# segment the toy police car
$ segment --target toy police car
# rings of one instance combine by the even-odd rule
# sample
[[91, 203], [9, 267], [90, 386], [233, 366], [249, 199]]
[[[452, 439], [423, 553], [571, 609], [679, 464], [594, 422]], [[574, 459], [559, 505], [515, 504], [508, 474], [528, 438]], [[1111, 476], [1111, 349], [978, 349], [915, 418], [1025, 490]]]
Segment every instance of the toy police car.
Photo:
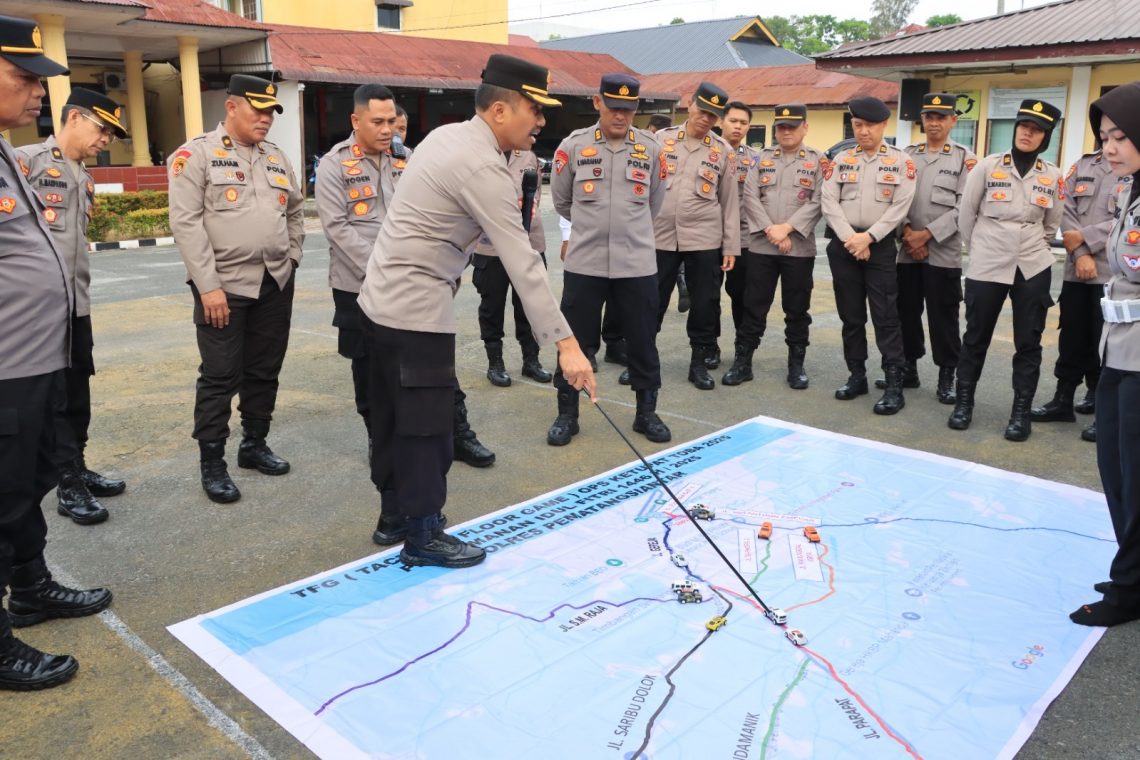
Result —
[[805, 646], [807, 642], [807, 638], [803, 632], [797, 629], [790, 629], [785, 632], [785, 637], [796, 646]]

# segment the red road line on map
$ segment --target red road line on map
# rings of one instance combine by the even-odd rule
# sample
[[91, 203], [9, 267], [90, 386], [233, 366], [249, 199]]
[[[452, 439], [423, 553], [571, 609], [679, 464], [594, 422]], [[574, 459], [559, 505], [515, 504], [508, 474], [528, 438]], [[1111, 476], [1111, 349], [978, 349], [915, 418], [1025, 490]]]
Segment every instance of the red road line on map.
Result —
[[785, 612], [790, 612], [796, 609], [820, 603], [836, 593], [835, 584], [835, 572], [834, 567], [825, 562], [824, 558], [827, 554], [829, 550], [829, 546], [824, 543], [823, 550], [819, 557], [820, 563], [827, 567], [829, 572], [829, 591], [824, 595], [814, 600], [790, 606], [785, 608]]

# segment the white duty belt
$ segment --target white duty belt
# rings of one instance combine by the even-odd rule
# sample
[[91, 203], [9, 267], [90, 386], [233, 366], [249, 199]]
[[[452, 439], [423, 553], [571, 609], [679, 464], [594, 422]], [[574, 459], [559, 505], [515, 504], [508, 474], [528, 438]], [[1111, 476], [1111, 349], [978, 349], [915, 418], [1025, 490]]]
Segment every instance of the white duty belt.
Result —
[[1105, 321], [1111, 323], [1130, 323], [1140, 321], [1140, 300], [1114, 300], [1107, 298], [1102, 298], [1100, 302], [1102, 312]]

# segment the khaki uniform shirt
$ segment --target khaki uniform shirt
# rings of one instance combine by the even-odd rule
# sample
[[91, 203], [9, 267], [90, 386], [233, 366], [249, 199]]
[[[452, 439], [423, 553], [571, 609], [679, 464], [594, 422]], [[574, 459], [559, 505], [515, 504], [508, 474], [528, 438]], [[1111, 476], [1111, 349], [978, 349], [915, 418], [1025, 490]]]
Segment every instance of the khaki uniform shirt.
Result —
[[657, 273], [653, 219], [665, 200], [666, 171], [661, 147], [649, 132], [631, 128], [624, 142], [614, 146], [607, 141], [599, 125], [572, 132], [556, 150], [551, 189], [556, 211], [573, 224], [573, 230], [564, 266], [566, 272], [614, 279], [650, 276]]
[[24, 160], [29, 169], [28, 180], [45, 207], [43, 216], [67, 265], [75, 298], [75, 315], [81, 317], [90, 316], [90, 262], [87, 247], [86, 230], [91, 217], [94, 195], [94, 181], [80, 162], [81, 177], [76, 178], [61, 151], [55, 137], [51, 136], [41, 144], [17, 148], [17, 155]]
[[905, 150], [917, 168], [917, 180], [914, 198], [904, 223], [916, 231], [927, 230], [934, 236], [927, 243], [928, 257], [920, 262], [912, 258], [901, 243], [897, 261], [901, 264], [923, 263], [942, 268], [961, 268], [961, 239], [958, 229], [958, 209], [969, 171], [977, 164], [977, 157], [964, 146], [948, 140], [938, 152], [928, 151], [926, 142], [906, 147]]
[[[541, 168], [537, 155], [530, 151], [515, 150], [509, 154], [507, 165], [512, 175], [518, 196], [518, 202], [521, 218], [522, 197], [522, 177], [527, 168], [531, 168], [535, 170], [538, 181], [533, 203], [529, 238], [531, 247], [537, 252], [544, 253], [546, 249], [545, 233], [539, 211], [542, 192], [542, 181]], [[483, 255], [495, 255], [494, 247], [487, 236], [482, 235], [474, 252]]]
[[[815, 228], [821, 216], [821, 195], [829, 163], [824, 152], [802, 145], [797, 151], [785, 152], [778, 146], [767, 148], [760, 152], [756, 170], [751, 172], [744, 186], [745, 206], [749, 231], [748, 248], [752, 253], [810, 258], [817, 256]], [[789, 223], [795, 228], [791, 236], [792, 246], [788, 254], [780, 254], [776, 246], [768, 241], [765, 232], [770, 225]]]
[[404, 159], [394, 159], [388, 152], [374, 158], [367, 156], [351, 134], [347, 139], [333, 146], [322, 158], [318, 165], [315, 198], [318, 214], [330, 246], [329, 283], [332, 288], [358, 294], [375, 241], [395, 191], [395, 186], [407, 165], [411, 152]]
[[[201, 294], [220, 288], [233, 295], [257, 298], [266, 269], [282, 288], [302, 256], [304, 200], [287, 157], [272, 143], [264, 142], [246, 149], [236, 145], [220, 123], [216, 130], [199, 136], [183, 145], [168, 159], [170, 222], [175, 240], [187, 269], [187, 275]], [[240, 154], [248, 149], [252, 161]]]
[[[1085, 241], [1066, 260], [1063, 280], [1087, 284], [1105, 284], [1109, 277], [1106, 247], [1108, 236], [1113, 224], [1117, 198], [1122, 185], [1128, 182], [1130, 178], [1116, 178], [1106, 160], [1098, 152], [1081, 157], [1071, 168], [1065, 180], [1067, 197], [1062, 216], [1061, 231], [1079, 230]], [[1093, 256], [1097, 271], [1096, 277], [1089, 280], [1082, 280], [1076, 277], [1075, 258], [1087, 254]]]
[[683, 124], [661, 130], [654, 135], [663, 148], [667, 174], [665, 202], [654, 220], [656, 249], [671, 251], [694, 251], [719, 249], [724, 256], [737, 256], [740, 251], [740, 212], [734, 151], [724, 139], [710, 131], [702, 140], [687, 136]]
[[822, 216], [840, 240], [845, 241], [857, 232], [868, 232], [877, 242], [896, 230], [908, 213], [915, 191], [916, 168], [904, 151], [883, 142], [872, 155], [857, 147], [843, 152], [829, 168], [821, 197]]
[[521, 224], [514, 181], [492, 130], [480, 116], [466, 122], [441, 126], [429, 133], [404, 175], [377, 238], [358, 301], [371, 321], [394, 329], [439, 333], [455, 333], [454, 296], [471, 255], [466, 252], [483, 231], [492, 243], [522, 303], [538, 344], [545, 346], [573, 335], [550, 289], [542, 259], [534, 251]]
[[[1105, 297], [1114, 300], [1140, 300], [1140, 197], [1129, 206], [1128, 201], [1131, 190], [1131, 183], [1127, 182], [1122, 185], [1118, 194], [1114, 222], [1107, 240], [1107, 263], [1111, 278], [1105, 287]], [[1123, 371], [1140, 372], [1140, 322], [1122, 323], [1105, 322], [1099, 348], [1103, 366]]]
[[70, 317], [74, 307], [72, 280], [64, 256], [57, 246], [44, 218], [47, 210], [26, 179], [30, 171], [25, 162], [17, 156], [7, 141], [0, 138], [0, 274], [0, 380], [29, 377], [50, 373], [68, 366]]
[[735, 148], [735, 160], [737, 180], [737, 192], [740, 208], [739, 212], [740, 222], [740, 244], [742, 249], [748, 248], [749, 228], [745, 208], [745, 187], [749, 174], [755, 172], [759, 162], [759, 152], [743, 142]]
[[959, 213], [959, 229], [970, 254], [965, 277], [981, 281], [1012, 284], [1019, 269], [1026, 280], [1050, 267], [1055, 260], [1050, 245], [1056, 233], [1063, 212], [1064, 190], [1061, 172], [1056, 166], [1039, 158], [1024, 178], [1019, 176], [1009, 153], [998, 153], [986, 157], [969, 173]]

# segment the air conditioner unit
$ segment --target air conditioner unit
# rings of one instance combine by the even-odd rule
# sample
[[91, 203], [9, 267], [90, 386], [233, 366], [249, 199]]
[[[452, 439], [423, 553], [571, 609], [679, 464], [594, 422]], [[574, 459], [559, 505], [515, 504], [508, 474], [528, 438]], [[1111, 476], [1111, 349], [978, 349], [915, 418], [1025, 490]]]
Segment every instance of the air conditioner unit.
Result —
[[126, 90], [126, 74], [122, 71], [107, 71], [102, 73], [102, 84], [105, 91]]

